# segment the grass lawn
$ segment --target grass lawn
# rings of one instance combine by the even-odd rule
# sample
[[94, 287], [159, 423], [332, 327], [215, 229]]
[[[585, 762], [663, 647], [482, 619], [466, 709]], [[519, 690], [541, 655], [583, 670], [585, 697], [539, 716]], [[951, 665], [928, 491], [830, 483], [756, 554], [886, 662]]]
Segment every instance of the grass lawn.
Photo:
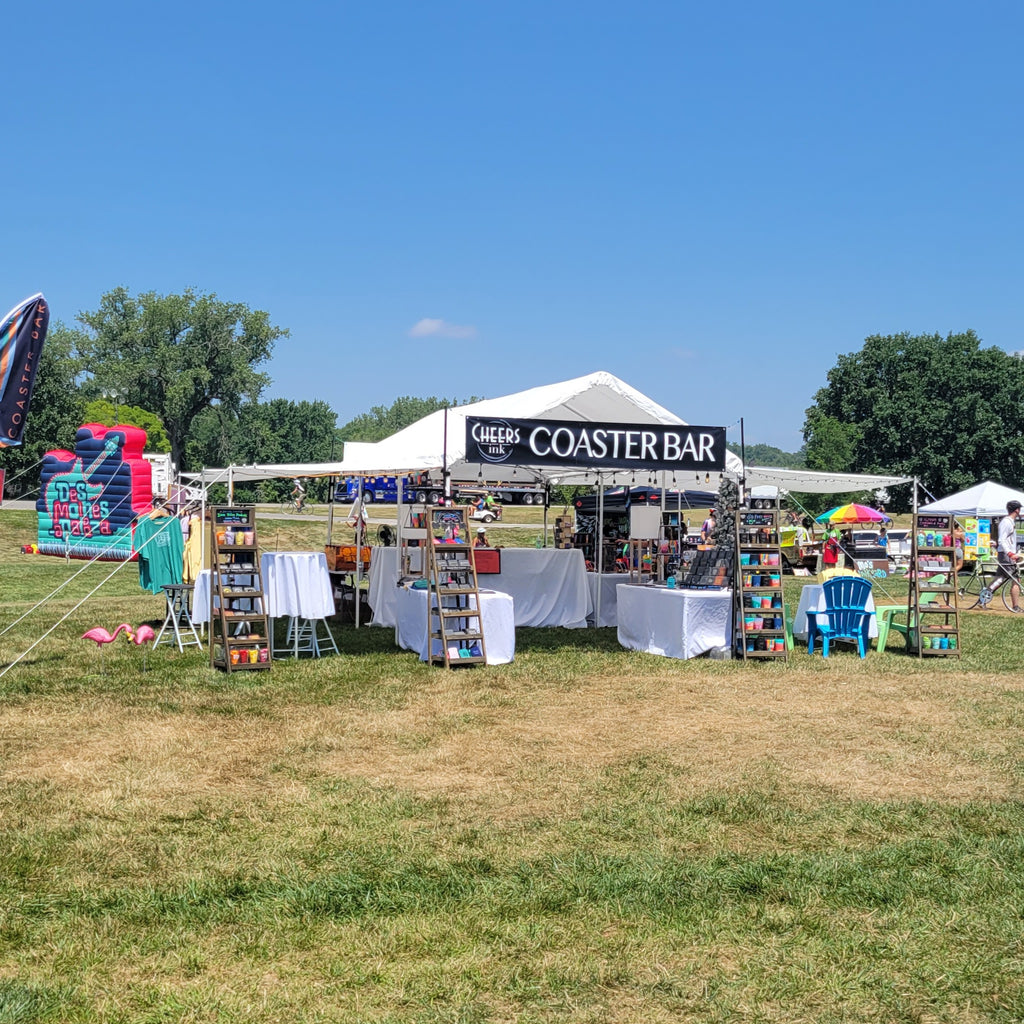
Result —
[[[1024, 1019], [1023, 618], [990, 613], [965, 616], [963, 661], [923, 661], [903, 655], [901, 639], [863, 661], [844, 648], [825, 661], [798, 650], [788, 665], [668, 660], [621, 650], [614, 631], [518, 630], [514, 665], [446, 673], [394, 648], [392, 630], [335, 628], [342, 657], [275, 663], [272, 672], [227, 675], [209, 670], [206, 653], [144, 652], [121, 641], [107, 648], [104, 675], [96, 647], [78, 637], [90, 626], [162, 621], [163, 600], [138, 589], [136, 568], [127, 565], [0, 682], [0, 1022], [715, 1022], [1018, 1022]], [[0, 671], [116, 567], [91, 566], [19, 624], [15, 620], [83, 567], [18, 551], [34, 534], [31, 514], [0, 510]], [[320, 547], [324, 524], [291, 519], [260, 527], [270, 548]], [[800, 581], [788, 582], [786, 598], [794, 606]]]

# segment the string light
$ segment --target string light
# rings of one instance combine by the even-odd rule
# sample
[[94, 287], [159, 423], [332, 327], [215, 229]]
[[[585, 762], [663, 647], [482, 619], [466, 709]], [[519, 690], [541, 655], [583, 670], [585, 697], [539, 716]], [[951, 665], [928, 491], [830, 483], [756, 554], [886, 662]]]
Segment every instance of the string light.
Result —
[[710, 482], [710, 474], [706, 472], [705, 477], [705, 481], [704, 479], [705, 484], [709, 484]]

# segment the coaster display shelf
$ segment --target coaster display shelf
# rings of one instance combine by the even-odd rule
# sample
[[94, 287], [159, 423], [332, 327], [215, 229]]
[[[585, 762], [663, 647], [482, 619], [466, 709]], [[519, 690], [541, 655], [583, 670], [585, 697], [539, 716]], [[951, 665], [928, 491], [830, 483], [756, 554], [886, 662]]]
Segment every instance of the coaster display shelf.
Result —
[[955, 521], [953, 515], [916, 513], [913, 518], [908, 605], [908, 648], [922, 657], [961, 657], [958, 587], [954, 540]]
[[228, 671], [271, 669], [272, 659], [269, 621], [266, 609], [266, 599], [259, 557], [254, 508], [250, 506], [212, 506], [211, 511], [211, 529], [210, 646], [211, 666]]
[[745, 659], [788, 659], [782, 581], [782, 559], [779, 530], [780, 513], [777, 507], [739, 508], [736, 514], [736, 636], [737, 652]]
[[467, 507], [430, 509], [429, 527], [424, 556], [430, 588], [427, 605], [428, 659], [429, 664], [443, 664], [448, 668], [486, 664], [486, 654], [474, 553], [470, 538]]

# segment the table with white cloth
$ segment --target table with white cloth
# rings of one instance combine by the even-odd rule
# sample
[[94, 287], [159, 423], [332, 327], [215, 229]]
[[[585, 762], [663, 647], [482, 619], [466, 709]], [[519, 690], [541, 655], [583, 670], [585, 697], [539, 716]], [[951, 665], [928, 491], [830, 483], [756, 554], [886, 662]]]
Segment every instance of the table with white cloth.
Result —
[[[586, 572], [590, 606], [588, 612], [588, 619], [595, 625], [603, 627], [613, 627], [617, 625], [617, 608], [616, 587], [628, 579], [628, 575], [621, 573], [606, 573]], [[601, 584], [600, 605], [600, 622], [593, 622], [597, 611], [598, 591], [598, 583], [599, 579]]]
[[[321, 552], [267, 552], [260, 556], [266, 614], [272, 618], [287, 617], [288, 622], [286, 647], [273, 653], [298, 653], [305, 650], [318, 656], [321, 640], [338, 651], [325, 619], [334, 614], [334, 602], [325, 554]], [[203, 569], [196, 579], [192, 611], [192, 623], [200, 624], [209, 621], [211, 570]]]
[[[822, 584], [808, 584], [802, 588], [792, 626], [792, 632], [795, 639], [808, 640], [808, 616], [817, 612], [819, 608], [824, 609], [825, 604]], [[878, 638], [878, 629], [873, 596], [869, 593], [865, 608], [870, 614], [868, 634], [869, 638]], [[826, 622], [828, 616], [822, 616]]]
[[732, 637], [733, 599], [732, 590], [699, 590], [646, 585], [620, 584], [617, 588], [618, 640], [623, 647], [672, 658], [685, 659], [697, 656], [717, 647], [730, 646]]
[[[480, 590], [481, 626], [488, 665], [508, 664], [514, 660], [515, 648], [514, 601], [509, 595], [489, 590]], [[417, 652], [422, 662], [428, 658], [428, 637], [427, 604], [429, 592], [426, 588], [395, 587], [395, 607], [397, 619], [397, 642], [399, 647]]]
[[336, 612], [325, 552], [291, 551], [287, 552], [264, 552], [261, 557], [261, 566], [268, 613], [272, 618], [288, 617], [285, 647], [273, 650], [275, 654], [291, 654], [296, 657], [302, 650], [319, 657], [321, 642], [325, 642], [338, 654], [338, 648], [325, 620]]
[[[583, 551], [576, 549], [501, 548], [501, 573], [478, 575], [478, 583], [483, 587], [507, 594], [514, 599], [515, 626], [560, 626], [570, 628], [585, 628], [590, 605]], [[369, 578], [369, 600], [373, 613], [372, 625], [395, 626], [397, 622], [396, 603], [396, 579], [399, 553], [396, 547], [373, 547], [371, 551]]]

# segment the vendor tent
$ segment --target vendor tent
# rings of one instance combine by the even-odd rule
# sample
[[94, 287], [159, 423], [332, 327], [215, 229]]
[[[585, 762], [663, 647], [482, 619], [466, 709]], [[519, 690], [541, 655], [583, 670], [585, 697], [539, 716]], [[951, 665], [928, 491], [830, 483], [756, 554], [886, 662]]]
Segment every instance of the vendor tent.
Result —
[[[686, 425], [685, 421], [612, 374], [600, 371], [566, 381], [529, 389], [522, 392], [434, 412], [376, 444], [346, 445], [342, 470], [343, 474], [412, 472], [447, 468], [452, 478], [460, 480], [480, 479], [491, 482], [515, 480], [556, 483], [597, 483], [595, 472], [575, 468], [529, 467], [497, 467], [488, 463], [469, 463], [465, 457], [466, 417], [500, 417], [617, 423]], [[601, 481], [607, 484], [628, 484], [637, 482], [633, 470], [602, 470]], [[737, 455], [726, 453], [726, 471], [738, 474], [742, 465]]]
[[873, 474], [832, 473], [801, 469], [791, 469], [767, 467], [756, 467], [747, 465], [745, 476], [747, 487], [772, 486], [789, 491], [812, 493], [846, 493], [879, 489], [913, 481], [914, 477]]
[[918, 511], [924, 513], [938, 513], [977, 517], [1005, 516], [1007, 501], [1016, 500], [1024, 504], [1024, 492], [990, 481], [985, 481], [965, 490], [921, 506]]

